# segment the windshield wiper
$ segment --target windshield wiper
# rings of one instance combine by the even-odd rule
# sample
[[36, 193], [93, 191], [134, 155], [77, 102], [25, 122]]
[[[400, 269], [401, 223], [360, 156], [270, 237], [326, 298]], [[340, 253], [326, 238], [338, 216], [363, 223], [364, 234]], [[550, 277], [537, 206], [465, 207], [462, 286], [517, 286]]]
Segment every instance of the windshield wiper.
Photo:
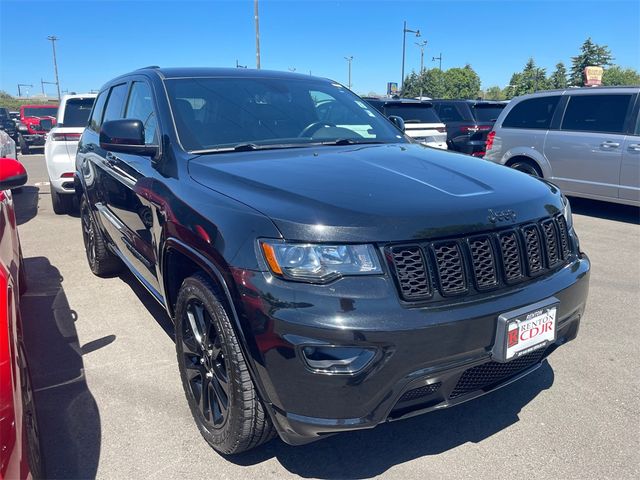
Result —
[[284, 143], [282, 144], [270, 144], [260, 145], [253, 143], [240, 143], [234, 146], [213, 148], [209, 149], [203, 149], [190, 151], [191, 154], [212, 154], [217, 153], [242, 152], [260, 150], [284, 149], [291, 148], [299, 148], [309, 146], [305, 143], [297, 144], [299, 143], [289, 144]]
[[360, 140], [349, 138], [340, 138], [335, 140], [324, 142], [319, 143], [319, 145], [328, 146], [354, 145], [367, 144], [381, 144], [386, 142], [374, 140]]

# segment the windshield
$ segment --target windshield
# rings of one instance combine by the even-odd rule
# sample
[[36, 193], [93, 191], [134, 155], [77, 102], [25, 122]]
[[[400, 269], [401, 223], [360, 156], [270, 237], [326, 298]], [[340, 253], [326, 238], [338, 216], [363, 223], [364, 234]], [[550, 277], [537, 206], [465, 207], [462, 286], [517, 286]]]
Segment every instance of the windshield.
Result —
[[477, 104], [473, 106], [472, 111], [476, 120], [480, 122], [495, 122], [503, 109], [505, 105], [487, 104]]
[[88, 122], [88, 118], [92, 108], [95, 98], [74, 98], [67, 100], [64, 111], [64, 117], [61, 124], [58, 126], [71, 127], [85, 127]]
[[220, 77], [210, 78], [167, 79], [166, 85], [177, 129], [182, 144], [188, 151], [213, 150], [226, 148], [247, 149], [264, 146], [278, 147], [332, 143], [377, 143], [406, 142], [405, 138], [397, 129], [372, 107], [340, 85], [326, 81], [310, 79], [266, 78], [245, 78]]
[[26, 117], [34, 117], [55, 116], [57, 112], [58, 106], [43, 106], [41, 107], [27, 107], [23, 109], [23, 115], [26, 119]]
[[387, 115], [392, 115], [399, 116], [403, 119], [405, 123], [442, 123], [433, 107], [429, 105], [413, 104], [406, 103], [408, 104], [400, 104], [394, 105], [387, 104], [385, 107], [385, 111]]

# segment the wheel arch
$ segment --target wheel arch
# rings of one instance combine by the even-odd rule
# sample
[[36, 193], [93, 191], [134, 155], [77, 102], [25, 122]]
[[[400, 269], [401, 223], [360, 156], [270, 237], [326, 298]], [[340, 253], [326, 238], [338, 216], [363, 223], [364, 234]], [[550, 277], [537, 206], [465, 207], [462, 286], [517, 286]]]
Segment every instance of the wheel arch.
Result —
[[528, 147], [509, 150], [504, 156], [503, 164], [509, 166], [518, 161], [527, 161], [534, 164], [541, 172], [543, 178], [550, 178], [552, 175], [551, 167], [547, 159], [540, 153], [536, 149]]

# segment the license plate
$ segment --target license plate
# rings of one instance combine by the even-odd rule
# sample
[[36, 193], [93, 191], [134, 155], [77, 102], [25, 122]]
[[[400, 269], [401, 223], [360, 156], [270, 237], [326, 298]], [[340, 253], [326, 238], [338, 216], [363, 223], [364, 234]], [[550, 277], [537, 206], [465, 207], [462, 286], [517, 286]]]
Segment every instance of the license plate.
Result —
[[498, 328], [493, 353], [495, 361], [507, 362], [514, 359], [546, 346], [555, 341], [557, 325], [557, 308], [559, 303], [555, 297], [542, 302], [511, 312], [500, 315], [498, 322]]

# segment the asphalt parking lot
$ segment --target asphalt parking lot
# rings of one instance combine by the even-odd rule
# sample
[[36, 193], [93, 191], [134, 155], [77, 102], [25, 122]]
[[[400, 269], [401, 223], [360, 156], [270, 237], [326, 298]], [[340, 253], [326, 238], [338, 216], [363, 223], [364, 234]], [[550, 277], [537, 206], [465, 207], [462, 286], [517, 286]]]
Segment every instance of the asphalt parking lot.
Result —
[[615, 479], [640, 478], [640, 350], [637, 343], [640, 336], [640, 232], [638, 208], [573, 199], [575, 225], [583, 248], [592, 259], [591, 289], [588, 308], [577, 340], [556, 351], [542, 367], [528, 377], [480, 399], [449, 409], [378, 427], [373, 430], [338, 435], [304, 447], [290, 447], [277, 439], [258, 449], [236, 457], [224, 458], [208, 447], [191, 418], [179, 380], [170, 320], [130, 274], [102, 280], [92, 275], [86, 262], [78, 217], [53, 215], [43, 155], [20, 156], [29, 173], [29, 183], [14, 197], [29, 286], [22, 303], [27, 349], [32, 372], [48, 477], [55, 478], [280, 478], [300, 476], [307, 478], [366, 478], [380, 476], [391, 478], [548, 478]]

